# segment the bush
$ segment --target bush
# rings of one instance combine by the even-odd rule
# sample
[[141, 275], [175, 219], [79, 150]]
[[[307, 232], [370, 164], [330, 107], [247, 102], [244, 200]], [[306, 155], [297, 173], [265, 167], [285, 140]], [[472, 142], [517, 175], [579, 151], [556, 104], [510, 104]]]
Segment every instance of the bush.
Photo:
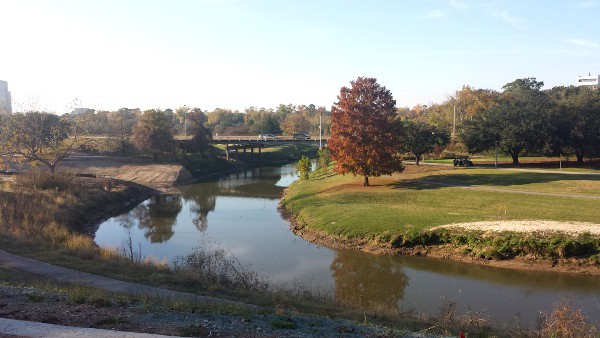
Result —
[[297, 163], [295, 167], [298, 172], [301, 179], [306, 180], [309, 178], [309, 173], [310, 175], [312, 165], [310, 161], [307, 157], [303, 155], [299, 162]]

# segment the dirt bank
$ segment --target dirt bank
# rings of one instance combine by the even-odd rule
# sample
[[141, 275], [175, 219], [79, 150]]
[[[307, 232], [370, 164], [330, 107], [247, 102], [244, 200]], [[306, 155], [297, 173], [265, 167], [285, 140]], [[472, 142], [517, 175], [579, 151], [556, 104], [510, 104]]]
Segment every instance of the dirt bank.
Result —
[[[349, 239], [312, 229], [304, 224], [299, 224], [291, 213], [280, 206], [280, 214], [290, 222], [290, 227], [293, 232], [312, 243], [332, 248], [339, 249], [359, 250], [375, 254], [398, 255], [411, 255], [450, 259], [465, 262], [497, 267], [526, 270], [549, 271], [594, 275], [600, 275], [600, 267], [591, 263], [586, 259], [568, 258], [549, 260], [531, 256], [502, 260], [486, 259], [460, 252], [457, 247], [450, 244], [419, 246], [408, 248], [394, 248], [389, 244], [361, 239]], [[567, 223], [561, 227], [568, 227]]]
[[99, 176], [111, 177], [144, 185], [158, 190], [162, 192], [170, 192], [175, 185], [190, 183], [194, 181], [193, 176], [180, 164], [157, 164], [147, 160], [121, 157], [82, 157], [68, 158], [62, 162], [59, 169], [64, 170], [69, 170], [77, 174], [89, 174]]

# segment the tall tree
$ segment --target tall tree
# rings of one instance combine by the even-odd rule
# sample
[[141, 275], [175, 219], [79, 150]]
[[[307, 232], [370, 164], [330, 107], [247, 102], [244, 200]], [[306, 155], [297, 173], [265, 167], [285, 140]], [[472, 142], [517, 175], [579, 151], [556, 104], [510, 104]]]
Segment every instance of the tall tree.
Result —
[[517, 79], [503, 87], [504, 91], [492, 106], [471, 120], [465, 121], [461, 134], [461, 138], [470, 152], [479, 152], [493, 149], [497, 145], [501, 151], [510, 155], [514, 165], [519, 165], [519, 154], [525, 150], [533, 152], [548, 154], [558, 152], [560, 144], [558, 133], [559, 125], [555, 116], [553, 106], [547, 95], [539, 89], [544, 85], [534, 78]]
[[403, 124], [404, 134], [403, 143], [402, 145], [403, 149], [415, 155], [416, 163], [418, 166], [420, 162], [420, 157], [424, 154], [432, 152], [437, 147], [442, 147], [448, 144], [449, 138], [448, 132], [444, 130], [423, 122], [413, 121], [405, 121]]
[[337, 102], [332, 108], [331, 117], [331, 137], [328, 144], [332, 152], [332, 157], [336, 162], [335, 171], [342, 174], [348, 173], [364, 176], [363, 186], [369, 186], [369, 178], [387, 174], [402, 170], [402, 163], [395, 157], [400, 149], [401, 123], [396, 113], [395, 101], [390, 91], [378, 84], [375, 78], [360, 77], [355, 81], [351, 81], [351, 87], [342, 87]]
[[582, 164], [584, 156], [596, 153], [600, 153], [600, 91], [586, 87], [572, 87], [555, 87], [547, 92], [557, 106], [558, 114], [563, 120], [561, 125], [566, 128], [564, 140], [566, 146], [563, 150], [563, 153], [574, 153], [578, 162]]
[[2, 142], [5, 149], [14, 154], [20, 155], [20, 159], [31, 162], [35, 164], [43, 164], [54, 174], [57, 164], [68, 156], [83, 143], [75, 134], [69, 137], [69, 133], [71, 130], [70, 124], [56, 115], [43, 112], [30, 112], [28, 113], [17, 113], [10, 116], [6, 122], [2, 134]]
[[212, 139], [212, 134], [210, 130], [203, 125], [207, 120], [206, 115], [198, 108], [194, 108], [189, 111], [186, 117], [188, 126], [187, 127], [187, 134], [192, 135], [192, 139], [190, 140], [188, 145], [187, 150], [197, 153], [205, 152], [207, 150], [211, 149], [210, 142]]
[[129, 138], [132, 134], [133, 128], [136, 123], [136, 118], [134, 113], [130, 109], [126, 108], [122, 108], [115, 112], [110, 112], [108, 115], [108, 134], [113, 137], [117, 138], [120, 145], [121, 151], [123, 156], [125, 156], [127, 147], [129, 143]]
[[171, 119], [163, 112], [159, 110], [146, 110], [138, 120], [133, 130], [133, 142], [137, 149], [141, 151], [152, 152], [154, 161], [158, 161], [158, 155], [161, 154], [172, 151], [174, 148], [173, 136], [171, 130]]

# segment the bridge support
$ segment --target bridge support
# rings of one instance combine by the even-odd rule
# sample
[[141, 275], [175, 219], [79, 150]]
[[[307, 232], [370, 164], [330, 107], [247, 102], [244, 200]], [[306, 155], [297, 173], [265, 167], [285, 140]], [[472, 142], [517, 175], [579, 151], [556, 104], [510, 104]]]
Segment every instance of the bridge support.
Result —
[[[239, 149], [241, 149], [243, 153], [243, 157], [248, 158], [248, 149], [250, 149], [250, 157], [254, 156], [256, 147], [258, 150], [258, 157], [260, 160], [262, 152], [263, 144], [250, 143], [240, 144], [231, 144], [225, 143], [225, 147], [226, 159], [229, 160], [232, 158], [239, 159], [240, 155]], [[231, 150], [234, 152], [230, 154]]]

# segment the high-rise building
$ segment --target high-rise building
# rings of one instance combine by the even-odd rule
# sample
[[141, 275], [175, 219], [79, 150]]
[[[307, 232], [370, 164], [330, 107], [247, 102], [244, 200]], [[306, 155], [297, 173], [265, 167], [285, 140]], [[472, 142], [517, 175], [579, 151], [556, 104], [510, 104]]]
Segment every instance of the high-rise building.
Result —
[[11, 95], [9, 91], [8, 90], [8, 83], [5, 81], [0, 80], [0, 114], [12, 114], [12, 104]]
[[596, 75], [592, 76], [593, 75], [589, 74], [586, 76], [578, 76], [577, 79], [577, 86], [586, 86], [591, 87], [598, 88], [600, 83], [600, 75]]

